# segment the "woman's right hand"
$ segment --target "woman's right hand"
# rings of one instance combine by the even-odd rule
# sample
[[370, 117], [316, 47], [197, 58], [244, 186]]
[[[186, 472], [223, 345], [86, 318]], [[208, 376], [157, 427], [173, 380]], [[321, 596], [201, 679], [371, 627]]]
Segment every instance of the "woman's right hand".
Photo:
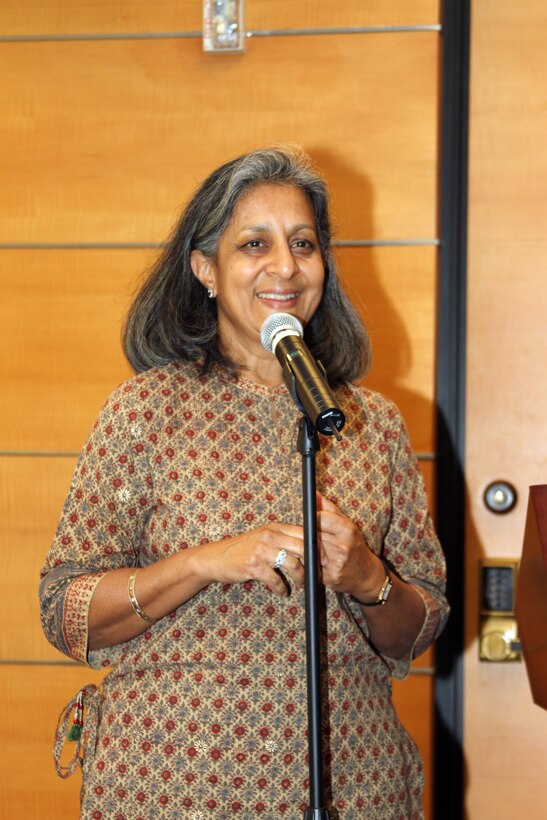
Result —
[[[304, 584], [304, 539], [302, 527], [281, 522], [273, 522], [219, 542], [215, 542], [199, 547], [199, 557], [205, 577], [210, 579], [207, 583], [214, 581], [225, 583], [240, 583], [249, 580], [255, 580], [263, 584], [280, 597], [288, 594], [287, 584], [283, 576], [291, 580], [296, 588], [302, 588]], [[274, 564], [281, 550], [286, 551], [287, 555], [280, 572], [274, 568]]]
[[[181, 551], [138, 570], [138, 576], [134, 582], [134, 593], [142, 610], [155, 620], [160, 619], [183, 604], [210, 583], [239, 583], [255, 579], [280, 596], [289, 595], [288, 578], [297, 589], [304, 586], [304, 548], [303, 529], [295, 525], [273, 522], [229, 539], [201, 545]], [[107, 572], [97, 585], [90, 604], [89, 617], [89, 649], [96, 649], [112, 646], [126, 641], [148, 629], [150, 625], [136, 614], [128, 599], [128, 581], [136, 568], [121, 568]], [[287, 555], [280, 572], [274, 569], [274, 563], [281, 550], [285, 550]]]

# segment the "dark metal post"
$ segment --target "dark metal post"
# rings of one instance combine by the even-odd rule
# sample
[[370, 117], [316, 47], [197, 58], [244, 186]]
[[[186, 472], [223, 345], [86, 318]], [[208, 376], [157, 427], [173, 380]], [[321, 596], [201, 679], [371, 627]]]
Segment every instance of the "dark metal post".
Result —
[[463, 666], [464, 534], [465, 486], [464, 477], [465, 363], [466, 297], [468, 109], [469, 87], [470, 0], [444, 0], [442, 26], [443, 67], [440, 190], [440, 245], [437, 366], [437, 530], [446, 555], [448, 575], [447, 594], [452, 610], [447, 626], [436, 645], [435, 798], [435, 817], [444, 820], [459, 820], [463, 815]]
[[308, 820], [325, 820], [330, 817], [328, 811], [323, 805], [323, 779], [321, 727], [322, 721], [321, 696], [320, 637], [318, 615], [318, 591], [319, 587], [318, 568], [316, 484], [315, 457], [320, 448], [317, 433], [314, 426], [307, 417], [303, 416], [300, 421], [297, 447], [302, 459], [303, 518], [304, 526], [306, 626], [307, 684], [308, 700], [309, 793], [310, 797], [310, 805], [303, 816]]

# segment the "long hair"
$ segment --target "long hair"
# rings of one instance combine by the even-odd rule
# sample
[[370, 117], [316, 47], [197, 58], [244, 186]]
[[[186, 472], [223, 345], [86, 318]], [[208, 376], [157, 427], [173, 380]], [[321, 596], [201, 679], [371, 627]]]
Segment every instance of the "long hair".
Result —
[[224, 164], [207, 177], [188, 202], [165, 247], [158, 258], [130, 308], [123, 333], [124, 352], [135, 371], [139, 372], [177, 360], [197, 362], [205, 374], [218, 365], [229, 375], [237, 374], [238, 366], [225, 355], [220, 344], [215, 300], [208, 298], [206, 290], [191, 271], [190, 256], [196, 248], [208, 257], [215, 258], [221, 236], [228, 225], [238, 201], [254, 186], [263, 183], [294, 185], [305, 193], [313, 210], [318, 238], [325, 269], [325, 278], [321, 302], [305, 330], [306, 343], [314, 356], [322, 362], [332, 385], [353, 381], [363, 375], [370, 365], [370, 347], [367, 333], [357, 312], [342, 289], [331, 252], [331, 236], [327, 187], [319, 173], [312, 168], [310, 158], [302, 151], [288, 146], [255, 150]]

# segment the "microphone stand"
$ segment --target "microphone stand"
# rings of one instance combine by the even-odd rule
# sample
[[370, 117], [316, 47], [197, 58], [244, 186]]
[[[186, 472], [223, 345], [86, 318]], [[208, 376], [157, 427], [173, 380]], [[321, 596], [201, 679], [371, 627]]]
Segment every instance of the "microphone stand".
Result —
[[[330, 815], [323, 803], [322, 770], [322, 729], [320, 638], [318, 607], [319, 591], [317, 534], [316, 474], [315, 455], [320, 450], [318, 431], [341, 439], [339, 431], [345, 422], [344, 414], [336, 405], [336, 401], [330, 391], [326, 372], [320, 362], [314, 362], [303, 342], [296, 344], [294, 338], [290, 344], [288, 339], [294, 335], [301, 337], [303, 329], [299, 321], [289, 314], [272, 314], [261, 328], [261, 341], [265, 348], [276, 356], [282, 367], [283, 380], [298, 409], [302, 412], [297, 442], [297, 448], [302, 458], [303, 518], [304, 542], [306, 649], [307, 675], [309, 799], [309, 805], [304, 814], [305, 820], [328, 820]], [[302, 397], [298, 394], [297, 378], [302, 392]]]
[[[315, 455], [320, 449], [317, 430], [305, 412], [300, 421], [297, 448], [302, 458], [303, 511], [305, 570], [306, 645], [307, 666], [309, 777], [309, 806], [304, 815], [305, 820], [327, 820], [330, 816], [327, 808], [323, 806], [321, 720], [322, 712], [321, 703], [320, 636], [318, 614], [318, 572], [316, 482]], [[296, 400], [296, 389], [290, 390], [298, 406], [302, 409], [300, 402]]]

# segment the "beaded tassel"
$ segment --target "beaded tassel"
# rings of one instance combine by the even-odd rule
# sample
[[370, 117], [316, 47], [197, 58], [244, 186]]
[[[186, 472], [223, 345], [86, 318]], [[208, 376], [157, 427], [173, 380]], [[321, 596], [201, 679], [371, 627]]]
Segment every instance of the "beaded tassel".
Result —
[[73, 722], [67, 734], [67, 739], [70, 741], [79, 741], [81, 737], [83, 728], [84, 698], [87, 690], [83, 689], [77, 694], [75, 705]]

